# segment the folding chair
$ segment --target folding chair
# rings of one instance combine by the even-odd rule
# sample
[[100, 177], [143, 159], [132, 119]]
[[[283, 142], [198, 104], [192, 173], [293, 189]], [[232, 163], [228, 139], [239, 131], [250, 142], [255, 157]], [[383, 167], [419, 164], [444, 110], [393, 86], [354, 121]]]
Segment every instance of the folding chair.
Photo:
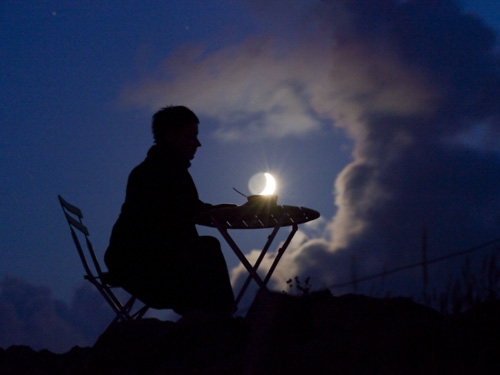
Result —
[[[108, 273], [103, 271], [95, 254], [93, 247], [89, 238], [90, 234], [87, 228], [82, 221], [83, 215], [80, 209], [64, 200], [60, 195], [57, 195], [66, 219], [69, 225], [71, 234], [84, 268], [85, 272], [84, 278], [94, 285], [117, 315], [111, 323], [112, 324], [122, 321], [138, 319], [142, 318], [150, 307], [146, 305], [132, 313], [133, 307], [138, 298], [130, 296], [126, 302], [122, 303], [116, 296], [112, 289], [120, 286], [114, 285]], [[86, 248], [82, 247], [80, 240], [82, 239], [85, 238]]]

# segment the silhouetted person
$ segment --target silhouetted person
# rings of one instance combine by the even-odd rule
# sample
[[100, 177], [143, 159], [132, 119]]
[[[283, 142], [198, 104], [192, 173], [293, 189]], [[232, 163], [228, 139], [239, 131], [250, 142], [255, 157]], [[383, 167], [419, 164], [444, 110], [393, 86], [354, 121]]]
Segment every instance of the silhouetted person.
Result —
[[148, 152], [146, 159], [131, 172], [128, 181], [125, 200], [119, 217], [113, 228], [105, 259], [111, 277], [125, 289], [153, 308], [172, 308], [180, 315], [192, 310], [228, 314], [233, 304], [234, 299], [227, 268], [218, 240], [213, 237], [198, 235], [193, 219], [195, 213], [214, 207], [200, 201], [195, 185], [188, 171], [197, 149], [201, 145], [198, 139], [198, 117], [190, 110], [182, 105], [162, 108], [153, 117], [152, 129], [155, 143]]

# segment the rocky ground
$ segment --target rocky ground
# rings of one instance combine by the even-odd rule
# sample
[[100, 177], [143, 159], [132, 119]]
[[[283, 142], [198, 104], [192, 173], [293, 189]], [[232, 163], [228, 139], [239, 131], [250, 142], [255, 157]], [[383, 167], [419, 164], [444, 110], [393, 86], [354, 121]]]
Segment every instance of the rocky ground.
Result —
[[175, 322], [151, 319], [114, 325], [101, 335], [95, 345], [89, 348], [75, 347], [65, 354], [55, 354], [45, 350], [36, 352], [28, 347], [14, 346], [0, 350], [0, 374], [232, 374], [427, 374], [500, 374], [500, 301], [485, 303], [467, 312], [454, 316], [447, 316], [403, 298], [376, 299], [358, 295], [335, 297], [326, 291], [299, 297], [278, 293], [263, 293], [258, 295], [246, 318], [223, 319], [194, 314]]

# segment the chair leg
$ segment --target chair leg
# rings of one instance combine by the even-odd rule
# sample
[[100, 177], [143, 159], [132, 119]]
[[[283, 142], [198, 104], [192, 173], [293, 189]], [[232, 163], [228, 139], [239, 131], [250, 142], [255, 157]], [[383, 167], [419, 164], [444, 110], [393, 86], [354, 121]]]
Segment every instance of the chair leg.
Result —
[[132, 315], [132, 319], [141, 319], [144, 315], [149, 309], [149, 306], [145, 305], [135, 313]]

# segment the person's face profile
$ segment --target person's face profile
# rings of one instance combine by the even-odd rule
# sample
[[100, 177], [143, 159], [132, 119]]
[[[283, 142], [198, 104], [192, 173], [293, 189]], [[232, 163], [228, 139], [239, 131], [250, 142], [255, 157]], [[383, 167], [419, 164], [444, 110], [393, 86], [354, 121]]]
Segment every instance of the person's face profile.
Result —
[[198, 139], [198, 123], [190, 123], [181, 128], [182, 129], [178, 132], [167, 133], [167, 143], [170, 145], [188, 160], [193, 160], [197, 149], [201, 144]]

